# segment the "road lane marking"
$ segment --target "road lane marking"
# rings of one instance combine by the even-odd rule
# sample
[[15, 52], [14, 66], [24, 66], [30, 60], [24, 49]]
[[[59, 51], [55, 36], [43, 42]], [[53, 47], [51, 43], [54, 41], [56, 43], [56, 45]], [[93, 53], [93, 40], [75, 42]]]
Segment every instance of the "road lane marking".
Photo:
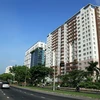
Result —
[[2, 94], [5, 95], [5, 93]]
[[46, 98], [42, 96], [41, 98]]
[[6, 98], [9, 99], [9, 97]]

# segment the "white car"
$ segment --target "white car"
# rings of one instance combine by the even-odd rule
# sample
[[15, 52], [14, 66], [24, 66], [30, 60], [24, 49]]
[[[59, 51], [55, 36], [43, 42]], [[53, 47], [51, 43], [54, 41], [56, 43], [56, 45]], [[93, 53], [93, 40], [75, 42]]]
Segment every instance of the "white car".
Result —
[[10, 87], [9, 82], [2, 82], [2, 89], [5, 88], [9, 89]]

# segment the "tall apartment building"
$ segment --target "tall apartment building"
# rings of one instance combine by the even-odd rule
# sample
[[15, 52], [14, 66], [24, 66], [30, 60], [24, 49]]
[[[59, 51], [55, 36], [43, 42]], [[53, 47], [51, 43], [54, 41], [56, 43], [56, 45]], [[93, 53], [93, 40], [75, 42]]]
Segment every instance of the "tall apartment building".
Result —
[[62, 25], [56, 29], [50, 34], [47, 36], [47, 40], [46, 57], [46, 67], [51, 67], [55, 66], [56, 70], [56, 75], [62, 75], [69, 71], [76, 69], [80, 69], [84, 70], [87, 65], [88, 67], [88, 62], [93, 60], [94, 61], [98, 61], [100, 66], [100, 7], [98, 6], [96, 6], [89, 4], [88, 5], [82, 8], [82, 9], [69, 19]]
[[24, 65], [25, 65], [30, 68], [31, 67], [41, 65], [45, 65], [45, 54], [46, 44], [42, 42], [38, 42], [31, 47], [25, 52], [25, 58]]

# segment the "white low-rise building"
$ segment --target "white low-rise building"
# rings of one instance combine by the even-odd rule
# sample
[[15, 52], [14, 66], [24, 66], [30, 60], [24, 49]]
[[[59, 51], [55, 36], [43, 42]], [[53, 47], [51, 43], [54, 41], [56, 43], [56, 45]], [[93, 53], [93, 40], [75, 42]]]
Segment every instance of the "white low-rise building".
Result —
[[7, 66], [9, 67], [6, 67], [5, 73], [10, 73], [10, 68], [12, 68], [12, 66]]

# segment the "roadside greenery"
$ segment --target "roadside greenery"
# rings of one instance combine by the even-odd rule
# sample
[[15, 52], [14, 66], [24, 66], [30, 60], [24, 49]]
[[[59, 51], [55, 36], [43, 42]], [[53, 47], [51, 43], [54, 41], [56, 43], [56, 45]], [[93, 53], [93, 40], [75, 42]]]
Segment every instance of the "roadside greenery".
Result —
[[20, 85], [34, 85], [32, 84], [36, 85], [42, 82], [43, 84], [45, 80], [45, 76], [46, 77], [50, 76], [53, 72], [54, 71], [50, 68], [49, 68], [42, 66], [36, 66], [32, 67], [29, 69], [28, 67], [24, 66], [18, 66], [16, 65], [14, 66], [10, 69], [10, 73], [12, 74], [5, 74], [5, 73], [1, 75], [0, 74], [0, 79], [4, 80], [5, 81], [12, 80], [12, 82], [15, 82]]
[[12, 74], [6, 73], [4, 73], [0, 75], [0, 80], [7, 81], [12, 80], [12, 76], [13, 78]]
[[[9, 74], [5, 73], [0, 75], [0, 79], [5, 81], [12, 80], [12, 82], [17, 82], [17, 84], [22, 85], [30, 85], [34, 86], [33, 85], [37, 86], [38, 84], [45, 83], [46, 79], [46, 77], [49, 77], [53, 79], [53, 69], [47, 67], [41, 66], [43, 65], [31, 67], [30, 70], [28, 67], [24, 66], [15, 66], [17, 65], [13, 66], [10, 70], [11, 74]], [[68, 72], [64, 75], [60, 76], [58, 76], [59, 80], [60, 80], [59, 83], [55, 83], [58, 84], [60, 84], [60, 86], [67, 87], [75, 87], [79, 86], [80, 87], [85, 88], [100, 89], [100, 69], [98, 66], [97, 68], [98, 62], [94, 62], [92, 61], [88, 63], [90, 65], [88, 66], [87, 66], [85, 70], [75, 70]]]
[[61, 86], [73, 87], [77, 87], [78, 86], [84, 88], [85, 88], [100, 89], [100, 69], [98, 66], [97, 68], [98, 62], [94, 62], [92, 61], [87, 63], [90, 65], [86, 67], [86, 70], [74, 70], [70, 72], [67, 72], [66, 75], [60, 76], [60, 78], [62, 82], [61, 81]]

